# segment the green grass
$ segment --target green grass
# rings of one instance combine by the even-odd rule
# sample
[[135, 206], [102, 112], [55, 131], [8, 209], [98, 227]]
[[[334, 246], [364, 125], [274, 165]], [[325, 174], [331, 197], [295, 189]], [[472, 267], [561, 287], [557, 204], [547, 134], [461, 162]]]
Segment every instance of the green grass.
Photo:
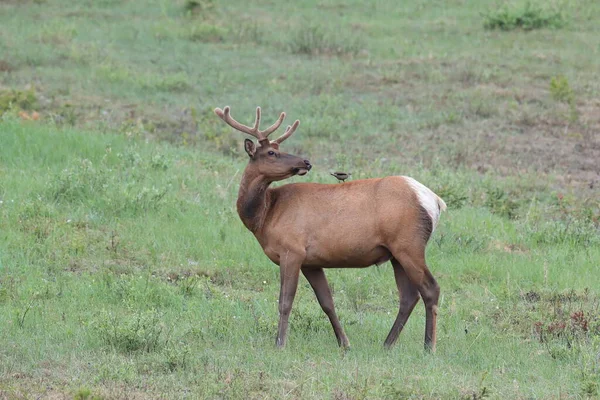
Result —
[[[0, 392], [0, 398], [425, 398], [593, 398], [599, 395], [600, 320], [598, 316], [600, 247], [597, 159], [599, 121], [597, 113], [600, 37], [596, 23], [600, 10], [596, 1], [579, 0], [560, 7], [568, 24], [554, 29], [496, 31], [483, 28], [489, 4], [473, 2], [305, 2], [287, 3], [152, 0], [140, 2], [46, 0], [0, 2]], [[362, 270], [327, 270], [340, 316], [353, 348], [343, 354], [306, 280], [301, 282], [291, 318], [288, 348], [275, 350], [279, 274], [234, 211], [237, 188], [246, 159], [241, 146], [243, 138], [213, 116], [212, 108], [229, 104], [235, 117], [248, 123], [259, 104], [267, 121], [283, 110], [303, 123], [284, 150], [307, 156], [316, 167], [305, 177], [292, 180], [334, 183], [330, 169], [350, 170], [353, 179], [398, 174], [414, 176], [443, 196], [450, 205], [428, 247], [428, 262], [442, 289], [436, 355], [423, 353], [424, 309], [419, 304], [392, 352], [381, 346], [397, 313], [397, 293], [389, 264]], [[25, 122], [35, 111], [41, 120]]]
[[[386, 397], [474, 397], [485, 392], [497, 397], [539, 397], [578, 396], [592, 390], [599, 371], [600, 321], [597, 316], [600, 239], [594, 227], [581, 222], [550, 222], [532, 212], [529, 221], [507, 219], [473, 204], [448, 212], [429, 249], [429, 261], [442, 287], [438, 353], [434, 356], [422, 352], [423, 310], [418, 306], [396, 349], [385, 353], [381, 344], [396, 314], [397, 298], [389, 265], [362, 270], [329, 270], [338, 310], [354, 348], [346, 354], [339, 351], [330, 328], [306, 282], [302, 282], [293, 313], [289, 346], [278, 352], [273, 343], [277, 319], [278, 270], [268, 262], [253, 238], [242, 226], [233, 208], [242, 160], [132, 139], [122, 135], [90, 133], [22, 123], [9, 119], [0, 124], [4, 144], [0, 152], [0, 230], [0, 324], [3, 328], [0, 390], [8, 397], [48, 393], [47, 384], [59, 393], [74, 396], [81, 387], [100, 397], [150, 396], [235, 397], [361, 398]], [[326, 171], [312, 171], [311, 181], [326, 181]], [[581, 311], [588, 328], [584, 329], [572, 318]], [[426, 174], [417, 168], [413, 175]]]

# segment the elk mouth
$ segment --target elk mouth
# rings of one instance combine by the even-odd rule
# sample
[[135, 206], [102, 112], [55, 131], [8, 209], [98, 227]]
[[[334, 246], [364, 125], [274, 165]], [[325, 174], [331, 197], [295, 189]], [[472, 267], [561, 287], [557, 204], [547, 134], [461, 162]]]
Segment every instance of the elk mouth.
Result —
[[295, 168], [294, 167], [293, 172], [295, 175], [303, 176], [307, 174], [309, 170], [310, 169], [304, 168]]
[[301, 167], [296, 167], [292, 169], [293, 174], [301, 176], [305, 175], [311, 170], [312, 166], [310, 162], [311, 161], [304, 159], [306, 160], [303, 160], [304, 165]]

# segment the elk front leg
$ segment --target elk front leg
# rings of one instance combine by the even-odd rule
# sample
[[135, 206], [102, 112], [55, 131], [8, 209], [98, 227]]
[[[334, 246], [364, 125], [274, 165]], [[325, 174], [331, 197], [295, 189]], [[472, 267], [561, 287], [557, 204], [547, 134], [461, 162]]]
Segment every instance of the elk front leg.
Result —
[[307, 268], [302, 268], [302, 272], [307, 279], [314, 291], [318, 301], [331, 323], [339, 345], [343, 348], [346, 349], [350, 347], [348, 339], [342, 327], [335, 311], [334, 302], [332, 296], [326, 277], [322, 268], [309, 269]]
[[278, 332], [276, 342], [277, 347], [281, 348], [285, 347], [287, 337], [288, 323], [289, 317], [296, 292], [298, 283], [300, 268], [300, 262], [286, 262], [281, 264], [280, 269], [280, 280], [281, 284], [280, 288], [279, 307], [279, 317]]

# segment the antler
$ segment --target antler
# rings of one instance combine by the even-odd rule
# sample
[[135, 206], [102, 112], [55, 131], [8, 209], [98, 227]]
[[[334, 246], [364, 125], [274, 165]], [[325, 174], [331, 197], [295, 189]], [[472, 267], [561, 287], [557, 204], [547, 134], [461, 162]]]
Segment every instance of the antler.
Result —
[[280, 144], [288, 138], [295, 132], [298, 127], [301, 121], [297, 120], [293, 123], [293, 125], [292, 126], [288, 126], [285, 131], [283, 135], [273, 141], [271, 141], [271, 145], [272, 144], [276, 143], [278, 145]]
[[[253, 128], [242, 124], [233, 119], [230, 114], [230, 107], [226, 106], [224, 109], [216, 108], [214, 111], [222, 120], [232, 127], [237, 130], [251, 135], [260, 141], [264, 140], [281, 125], [285, 117], [285, 112], [282, 112], [277, 121], [271, 126], [263, 131], [259, 130], [259, 126], [261, 118], [261, 111], [260, 107], [257, 107], [256, 112], [256, 118]], [[278, 143], [286, 139], [291, 133], [288, 134], [289, 126], [288, 128], [282, 137], [282, 138]]]

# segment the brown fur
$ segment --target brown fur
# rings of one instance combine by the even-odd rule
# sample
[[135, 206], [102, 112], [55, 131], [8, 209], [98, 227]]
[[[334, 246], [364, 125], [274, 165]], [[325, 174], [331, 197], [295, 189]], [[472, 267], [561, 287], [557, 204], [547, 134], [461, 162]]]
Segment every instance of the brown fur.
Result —
[[385, 342], [386, 348], [393, 345], [419, 298], [423, 298], [426, 308], [425, 347], [435, 350], [437, 304], [439, 296], [439, 287], [425, 263], [425, 247], [433, 229], [433, 221], [419, 201], [416, 193], [403, 177], [396, 176], [353, 181], [341, 184], [294, 183], [275, 188], [268, 188], [272, 182], [308, 172], [311, 167], [308, 161], [279, 151], [279, 139], [274, 144], [262, 136], [259, 148], [247, 139], [246, 150], [250, 158], [240, 185], [237, 209], [243, 223], [256, 237], [268, 258], [280, 267], [281, 288], [279, 302], [280, 318], [276, 344], [282, 348], [286, 343], [288, 321], [301, 270], [314, 290], [318, 300], [331, 322], [339, 344], [348, 348], [349, 342], [335, 312], [333, 301], [323, 268], [363, 268], [391, 260], [397, 285], [400, 292], [400, 309], [395, 322]]

